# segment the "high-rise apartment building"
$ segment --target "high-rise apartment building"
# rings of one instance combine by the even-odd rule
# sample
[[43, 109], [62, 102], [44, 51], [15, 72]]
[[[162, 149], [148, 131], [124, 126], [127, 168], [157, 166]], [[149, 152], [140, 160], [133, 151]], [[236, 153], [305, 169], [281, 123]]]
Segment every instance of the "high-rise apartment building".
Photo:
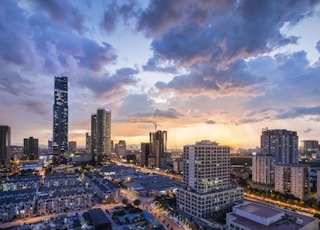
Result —
[[49, 139], [48, 140], [48, 155], [51, 155], [53, 152], [53, 139], [51, 138]]
[[298, 163], [298, 139], [297, 132], [280, 129], [268, 130], [262, 130], [261, 141], [261, 151], [262, 155], [269, 155], [273, 156], [276, 164], [294, 164]]
[[11, 143], [11, 129], [9, 126], [1, 125], [0, 126], [0, 165], [1, 167], [5, 167], [9, 166], [10, 162], [10, 158], [11, 150], [10, 151]]
[[231, 169], [230, 160], [230, 148], [227, 146], [221, 146], [214, 142], [203, 140], [193, 145], [184, 146], [183, 153], [184, 168], [183, 173], [183, 188], [178, 189], [177, 200], [178, 208], [188, 214], [200, 218], [207, 218], [214, 215], [223, 213], [231, 209], [234, 202], [243, 199], [243, 189], [241, 188], [232, 187], [230, 183], [230, 173]]
[[148, 166], [148, 160], [150, 152], [150, 143], [141, 143], [141, 165], [144, 166]]
[[69, 154], [73, 154], [76, 153], [77, 149], [77, 142], [73, 141], [70, 141], [68, 144], [68, 150]]
[[127, 156], [126, 151], [126, 144], [125, 140], [119, 140], [118, 144], [115, 144], [115, 153], [119, 155], [118, 156], [120, 157], [120, 159], [125, 157]]
[[87, 153], [91, 153], [91, 133], [87, 132], [86, 135], [86, 151]]
[[280, 165], [280, 164], [275, 166], [275, 191], [285, 194], [291, 194], [298, 198], [302, 199], [303, 200], [308, 199], [310, 194], [310, 187], [309, 185], [310, 181], [310, 170], [309, 166], [305, 165], [290, 165], [288, 164], [284, 165]]
[[23, 157], [22, 159], [27, 160], [39, 160], [39, 146], [38, 139], [36, 139], [32, 137], [28, 138], [25, 138], [24, 140]]
[[319, 144], [317, 140], [302, 140], [301, 142], [300, 153], [304, 155], [302, 156], [308, 157], [312, 157], [312, 155], [317, 153], [319, 150]]
[[91, 117], [91, 144], [92, 154], [94, 154], [97, 162], [101, 162], [105, 160], [111, 152], [112, 148], [111, 143], [111, 111], [107, 109], [103, 108], [98, 108], [96, 114], [92, 114]]
[[60, 77], [55, 77], [54, 92], [53, 118], [53, 153], [54, 157], [53, 162], [55, 164], [60, 164], [64, 161], [68, 151], [68, 78], [64, 76]]
[[97, 115], [95, 114], [91, 114], [91, 154], [96, 155], [97, 155], [97, 148], [96, 150], [97, 144], [96, 144], [97, 142]]
[[149, 135], [150, 143], [150, 156], [153, 156], [154, 158], [154, 167], [159, 168], [165, 168], [166, 166], [166, 160], [167, 140], [167, 131], [159, 131], [159, 130], [153, 133], [151, 131]]
[[261, 137], [261, 153], [258, 153], [254, 159], [253, 157], [252, 166], [253, 169], [252, 174], [253, 182], [257, 183], [261, 183], [269, 186], [273, 186], [275, 182], [274, 179], [274, 168], [276, 164], [298, 164], [298, 139], [297, 132], [293, 131], [289, 131], [284, 129], [273, 129], [275, 130], [263, 129]]
[[255, 183], [266, 185], [273, 185], [274, 183], [274, 172], [275, 164], [274, 157], [269, 155], [265, 156], [266, 155], [259, 155], [255, 153], [254, 153], [252, 157], [252, 181]]

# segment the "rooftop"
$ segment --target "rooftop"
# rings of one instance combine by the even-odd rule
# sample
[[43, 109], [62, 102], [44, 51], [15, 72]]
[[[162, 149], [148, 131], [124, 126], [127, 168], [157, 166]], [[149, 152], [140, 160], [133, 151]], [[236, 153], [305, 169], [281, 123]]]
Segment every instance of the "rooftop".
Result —
[[250, 203], [237, 207], [237, 209], [244, 211], [248, 213], [254, 214], [254, 215], [262, 217], [267, 218], [278, 215], [279, 214], [283, 213], [282, 211], [275, 209], [274, 209], [270, 207], [264, 206], [253, 203]]
[[232, 222], [238, 225], [247, 227], [246, 229], [272, 230], [295, 229], [299, 229], [308, 224], [312, 222], [318, 227], [318, 222], [317, 218], [312, 217], [303, 215], [298, 213], [274, 207], [268, 205], [264, 205], [251, 202], [247, 202], [245, 203], [234, 207], [232, 213], [229, 213], [227, 219], [234, 218]]

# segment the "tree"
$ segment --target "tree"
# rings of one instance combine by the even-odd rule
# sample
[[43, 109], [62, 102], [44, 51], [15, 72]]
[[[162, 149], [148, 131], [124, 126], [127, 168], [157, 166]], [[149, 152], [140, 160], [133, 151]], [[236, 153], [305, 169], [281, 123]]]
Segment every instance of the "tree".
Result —
[[137, 200], [134, 200], [133, 204], [136, 206], [138, 206], [142, 203], [141, 202], [139, 199], [135, 199]]
[[317, 204], [312, 204], [312, 208], [316, 210], [320, 209], [319, 208], [319, 205]]
[[123, 198], [122, 200], [122, 204], [127, 205], [128, 203], [128, 199], [127, 198]]

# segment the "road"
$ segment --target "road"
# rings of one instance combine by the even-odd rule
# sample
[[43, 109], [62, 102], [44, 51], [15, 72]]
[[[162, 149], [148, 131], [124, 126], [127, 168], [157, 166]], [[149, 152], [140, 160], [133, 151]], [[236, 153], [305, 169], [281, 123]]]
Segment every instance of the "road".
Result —
[[314, 210], [316, 209], [302, 207], [294, 205], [284, 202], [274, 200], [266, 197], [262, 197], [254, 195], [255, 194], [244, 193], [244, 197], [251, 198], [251, 199], [263, 201], [269, 203], [274, 204], [280, 207], [281, 206], [289, 208], [294, 210], [298, 210], [304, 212], [314, 215], [315, 214], [320, 214], [320, 211]]
[[147, 210], [152, 213], [161, 224], [167, 229], [180, 230], [185, 228], [180, 227], [178, 223], [177, 223], [172, 219], [170, 218], [163, 212], [158, 208], [154, 206], [152, 208], [151, 204], [153, 203], [153, 198], [151, 197], [137, 197], [134, 193], [129, 190], [122, 189], [121, 191], [121, 195], [122, 197], [127, 199], [131, 202], [132, 202], [136, 199], [139, 199], [141, 202], [140, 208]]
[[177, 175], [168, 173], [164, 171], [160, 170], [151, 169], [131, 164], [123, 163], [116, 161], [111, 161], [114, 163], [118, 165], [127, 166], [125, 167], [130, 167], [138, 169], [142, 172], [147, 173], [151, 173], [160, 175], [168, 177], [171, 179], [176, 179], [174, 180], [182, 181], [183, 177], [182, 175]]

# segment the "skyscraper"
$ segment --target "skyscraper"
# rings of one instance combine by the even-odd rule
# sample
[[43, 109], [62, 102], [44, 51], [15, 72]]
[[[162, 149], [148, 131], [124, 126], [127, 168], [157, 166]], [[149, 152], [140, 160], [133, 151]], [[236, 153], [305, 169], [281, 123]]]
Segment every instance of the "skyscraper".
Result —
[[96, 128], [97, 124], [97, 118], [96, 114], [91, 114], [91, 154], [95, 155], [97, 154], [96, 150], [97, 144], [96, 146], [97, 140], [97, 126]]
[[68, 149], [68, 78], [64, 76], [60, 77], [55, 77], [54, 92], [53, 118], [53, 152], [54, 156], [53, 163], [56, 164], [61, 164], [65, 159]]
[[262, 155], [269, 155], [273, 156], [276, 164], [294, 164], [298, 163], [298, 139], [297, 132], [279, 129], [269, 130], [262, 130], [261, 141], [261, 150]]
[[144, 166], [148, 166], [148, 162], [149, 164], [148, 160], [150, 152], [150, 143], [141, 143], [141, 165]]
[[39, 148], [38, 139], [36, 139], [32, 137], [28, 138], [24, 138], [24, 142], [23, 159], [26, 160], [39, 160]]
[[86, 135], [86, 151], [87, 153], [91, 153], [91, 133], [87, 132]]
[[234, 202], [243, 198], [243, 189], [241, 188], [232, 187], [230, 183], [230, 173], [231, 169], [230, 160], [230, 148], [227, 146], [219, 146], [217, 143], [206, 140], [202, 140], [194, 145], [190, 145], [184, 146], [183, 153], [184, 168], [183, 173], [183, 188], [178, 188], [177, 200], [178, 208], [184, 212], [190, 215], [201, 218], [206, 218], [221, 213], [225, 212], [231, 208]]
[[10, 156], [11, 150], [10, 152], [11, 142], [11, 128], [8, 126], [0, 125], [0, 165], [1, 167], [5, 167], [9, 166], [10, 162]]
[[301, 142], [300, 153], [307, 157], [311, 158], [312, 156], [312, 154], [316, 154], [318, 152], [319, 148], [319, 144], [317, 140], [302, 140]]
[[149, 135], [150, 141], [150, 155], [155, 157], [155, 164], [154, 166], [157, 168], [165, 168], [166, 166], [166, 155], [165, 153], [167, 149], [167, 131], [161, 131], [159, 130], [153, 133], [151, 131]]
[[111, 143], [111, 111], [107, 109], [103, 108], [98, 108], [96, 114], [92, 114], [91, 117], [91, 144], [92, 152], [95, 156], [97, 162], [101, 162], [105, 160], [111, 152], [112, 148]]
[[118, 154], [118, 155], [120, 158], [121, 159], [127, 156], [126, 151], [126, 144], [125, 140], [119, 140], [118, 144], [115, 144], [115, 153]]
[[68, 151], [71, 155], [72, 152], [73, 154], [76, 153], [77, 149], [77, 142], [73, 141], [70, 141], [68, 144]]
[[258, 183], [262, 183], [271, 186], [273, 186], [275, 182], [275, 165], [280, 164], [298, 164], [298, 139], [297, 132], [293, 131], [289, 131], [284, 129], [273, 129], [275, 130], [263, 129], [261, 137], [261, 153], [259, 153], [253, 158], [252, 165], [252, 178], [253, 182]]

